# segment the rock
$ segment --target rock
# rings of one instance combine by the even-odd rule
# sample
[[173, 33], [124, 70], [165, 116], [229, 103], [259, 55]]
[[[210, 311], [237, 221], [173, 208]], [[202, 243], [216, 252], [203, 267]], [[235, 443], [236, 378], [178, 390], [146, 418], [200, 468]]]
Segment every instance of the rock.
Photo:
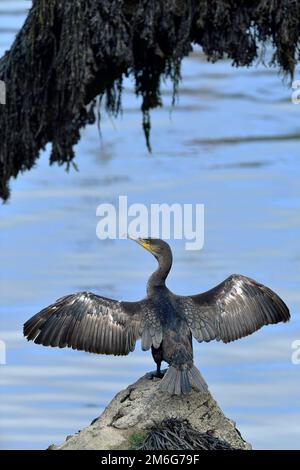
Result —
[[152, 427], [166, 418], [172, 417], [186, 419], [193, 428], [201, 432], [209, 432], [213, 436], [225, 441], [236, 449], [250, 450], [252, 446], [243, 440], [233, 421], [227, 418], [209, 392], [203, 393], [193, 390], [189, 395], [173, 396], [160, 391], [157, 386], [160, 379], [155, 378], [151, 379], [148, 373], [135, 383], [118, 393], [110, 403], [99, 418], [95, 419], [90, 425], [78, 433], [70, 437], [61, 445], [54, 448], [61, 450], [73, 450], [77, 449], [92, 450], [123, 450], [133, 448], [138, 442], [142, 442]]

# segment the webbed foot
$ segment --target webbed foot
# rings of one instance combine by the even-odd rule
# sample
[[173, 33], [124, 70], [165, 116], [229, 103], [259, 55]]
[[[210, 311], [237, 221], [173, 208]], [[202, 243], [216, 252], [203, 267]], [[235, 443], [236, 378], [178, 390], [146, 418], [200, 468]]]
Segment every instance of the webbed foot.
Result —
[[158, 370], [156, 371], [150, 372], [146, 374], [147, 378], [150, 380], [152, 380], [156, 378], [162, 379], [163, 378], [166, 371], [167, 370], [159, 371]]

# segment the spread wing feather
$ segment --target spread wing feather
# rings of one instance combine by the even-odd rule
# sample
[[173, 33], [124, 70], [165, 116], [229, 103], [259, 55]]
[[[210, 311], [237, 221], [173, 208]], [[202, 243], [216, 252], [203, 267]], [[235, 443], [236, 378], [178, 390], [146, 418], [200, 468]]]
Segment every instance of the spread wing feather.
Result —
[[198, 295], [183, 297], [178, 297], [178, 301], [185, 314], [189, 326], [194, 337], [200, 342], [204, 341], [221, 340], [226, 343], [251, 334], [265, 325], [288, 321], [290, 317], [288, 308], [278, 295], [267, 287], [247, 277], [239, 275], [232, 275], [214, 288], [204, 293]]
[[59, 299], [53, 304], [42, 310], [26, 322], [24, 326], [24, 336], [38, 344], [46, 346], [67, 347], [94, 353], [120, 355], [125, 355], [134, 350], [136, 340], [142, 336], [147, 335], [147, 347], [157, 343], [161, 338], [161, 326], [147, 299], [137, 302], [121, 302], [103, 297], [87, 292], [83, 292], [69, 295]]

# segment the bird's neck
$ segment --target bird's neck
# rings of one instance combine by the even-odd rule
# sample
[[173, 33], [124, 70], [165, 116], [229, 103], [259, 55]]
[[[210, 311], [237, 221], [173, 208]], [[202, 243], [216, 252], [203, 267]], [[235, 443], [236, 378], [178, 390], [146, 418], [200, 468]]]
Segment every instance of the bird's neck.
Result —
[[149, 295], [158, 289], [165, 287], [165, 282], [168, 275], [170, 271], [172, 264], [172, 257], [171, 254], [168, 258], [158, 259], [158, 267], [157, 269], [150, 277], [147, 284], [147, 291], [148, 295]]

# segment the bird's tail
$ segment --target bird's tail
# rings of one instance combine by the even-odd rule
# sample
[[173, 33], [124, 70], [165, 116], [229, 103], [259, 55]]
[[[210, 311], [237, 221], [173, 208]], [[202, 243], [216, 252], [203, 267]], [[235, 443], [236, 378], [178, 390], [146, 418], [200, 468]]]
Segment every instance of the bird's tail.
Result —
[[204, 393], [208, 391], [207, 385], [205, 381], [197, 368], [193, 364], [189, 365], [185, 364], [179, 366], [171, 365], [168, 369], [164, 376], [159, 385], [160, 390], [167, 392], [173, 395], [187, 394], [187, 393], [191, 392], [191, 387], [193, 386], [201, 392]]

